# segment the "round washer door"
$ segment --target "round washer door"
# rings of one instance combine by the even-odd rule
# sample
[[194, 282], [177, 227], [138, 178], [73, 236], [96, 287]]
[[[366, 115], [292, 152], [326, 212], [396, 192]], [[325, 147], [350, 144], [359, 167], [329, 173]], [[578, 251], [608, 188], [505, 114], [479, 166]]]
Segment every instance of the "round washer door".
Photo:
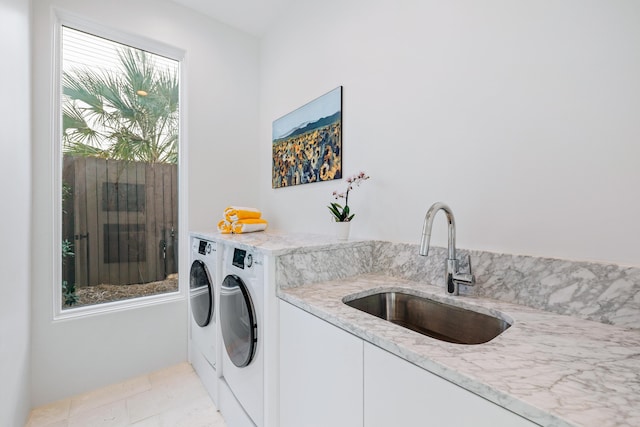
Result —
[[254, 356], [257, 344], [257, 329], [256, 316], [251, 297], [244, 282], [237, 275], [229, 275], [223, 280], [220, 291], [220, 319], [221, 331], [226, 351], [233, 364], [238, 367], [244, 367], [250, 364]]
[[190, 302], [193, 319], [201, 327], [207, 326], [211, 321], [213, 313], [213, 305], [214, 301], [212, 281], [205, 263], [199, 260], [195, 260], [191, 265], [190, 274]]

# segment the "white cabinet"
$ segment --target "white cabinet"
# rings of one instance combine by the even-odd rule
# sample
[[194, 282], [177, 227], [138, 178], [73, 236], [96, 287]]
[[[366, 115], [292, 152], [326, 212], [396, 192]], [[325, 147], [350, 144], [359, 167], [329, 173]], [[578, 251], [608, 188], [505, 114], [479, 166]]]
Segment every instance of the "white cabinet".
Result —
[[529, 427], [535, 424], [493, 403], [371, 344], [364, 342], [364, 423], [365, 427], [412, 426], [434, 426], [445, 427], [449, 426], [500, 427]]
[[363, 409], [363, 341], [356, 337], [284, 301], [280, 301], [280, 380], [279, 407], [280, 427], [341, 427], [355, 427], [362, 426]]
[[408, 362], [288, 303], [280, 300], [280, 384], [279, 405], [280, 427], [381, 427], [400, 426], [404, 427], [423, 426], [454, 427], [464, 426], [485, 427], [530, 427], [536, 424], [450, 382]]

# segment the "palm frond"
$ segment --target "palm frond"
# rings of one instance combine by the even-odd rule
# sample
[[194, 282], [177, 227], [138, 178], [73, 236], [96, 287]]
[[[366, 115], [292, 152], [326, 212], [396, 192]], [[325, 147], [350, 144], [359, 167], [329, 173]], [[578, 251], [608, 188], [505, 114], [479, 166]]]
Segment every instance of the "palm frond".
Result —
[[161, 71], [156, 67], [150, 55], [143, 51], [127, 48], [119, 51], [118, 56], [122, 72], [100, 72], [88, 69], [75, 69], [63, 74], [63, 93], [65, 97], [63, 109], [63, 123], [65, 143], [76, 152], [110, 157], [116, 159], [138, 161], [176, 163], [178, 156], [179, 99], [179, 82], [177, 72]]
[[110, 157], [109, 153], [97, 147], [91, 145], [76, 141], [72, 141], [64, 147], [64, 153], [72, 156], [91, 157], [95, 157], [102, 158], [106, 159]]

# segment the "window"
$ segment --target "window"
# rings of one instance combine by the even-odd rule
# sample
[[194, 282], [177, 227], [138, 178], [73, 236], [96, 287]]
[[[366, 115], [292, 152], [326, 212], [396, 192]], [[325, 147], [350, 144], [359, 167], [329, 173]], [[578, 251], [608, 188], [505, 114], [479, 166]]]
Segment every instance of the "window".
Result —
[[62, 172], [60, 194], [61, 202], [61, 275], [58, 290], [60, 312], [77, 308], [178, 292], [178, 184], [179, 134], [179, 61], [63, 26], [61, 30], [61, 51], [60, 94]]

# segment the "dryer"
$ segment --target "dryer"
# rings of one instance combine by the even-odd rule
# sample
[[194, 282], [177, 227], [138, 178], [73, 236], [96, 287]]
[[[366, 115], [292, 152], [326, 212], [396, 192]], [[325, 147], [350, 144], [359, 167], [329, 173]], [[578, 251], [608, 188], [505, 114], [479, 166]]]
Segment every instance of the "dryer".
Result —
[[189, 297], [190, 327], [189, 359], [194, 369], [202, 381], [205, 388], [216, 404], [218, 400], [217, 350], [217, 324], [216, 320], [217, 312], [216, 303], [217, 299], [216, 280], [217, 265], [218, 261], [217, 254], [217, 246], [215, 242], [197, 237], [191, 236], [191, 262], [189, 282]]
[[265, 286], [263, 255], [257, 252], [229, 245], [224, 247], [222, 267], [222, 281], [220, 286], [219, 309], [219, 328], [221, 336], [221, 360], [222, 380], [220, 386], [220, 409], [228, 424], [235, 426], [248, 426], [255, 425], [260, 427], [264, 426], [264, 320]]

